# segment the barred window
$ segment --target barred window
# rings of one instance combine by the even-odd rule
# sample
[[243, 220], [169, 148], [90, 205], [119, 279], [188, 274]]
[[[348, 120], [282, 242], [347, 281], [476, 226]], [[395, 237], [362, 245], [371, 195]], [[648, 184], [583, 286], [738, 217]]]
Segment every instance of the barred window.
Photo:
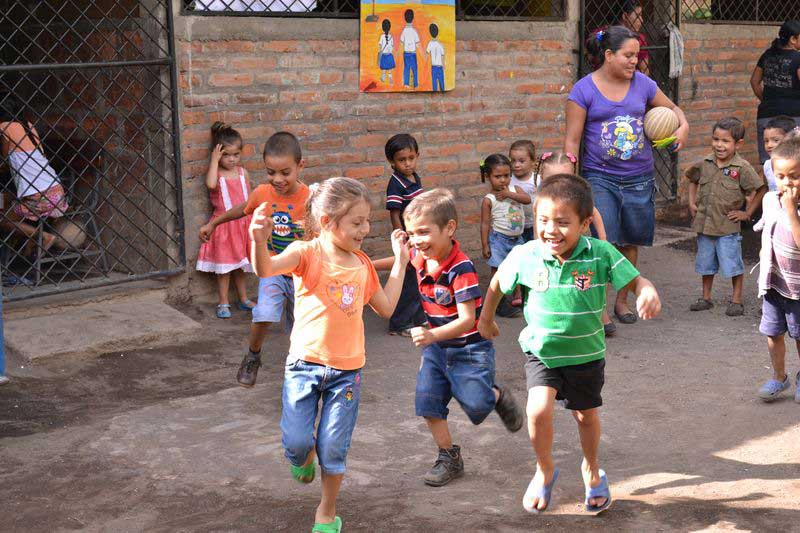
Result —
[[[303, 17], [348, 18], [359, 18], [359, 0], [183, 0], [182, 14], [205, 15]], [[456, 4], [457, 20], [564, 20], [566, 10], [566, 0], [458, 0]]]
[[800, 19], [800, 2], [783, 0], [684, 0], [684, 19], [690, 21], [725, 21], [748, 22], [783, 22], [787, 20], [793, 20]]

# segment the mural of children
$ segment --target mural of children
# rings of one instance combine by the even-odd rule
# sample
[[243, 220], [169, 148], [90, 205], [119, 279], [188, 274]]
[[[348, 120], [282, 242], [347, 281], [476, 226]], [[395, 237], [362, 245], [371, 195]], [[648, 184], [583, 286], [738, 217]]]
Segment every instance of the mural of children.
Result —
[[380, 81], [385, 83], [388, 76], [388, 85], [393, 85], [392, 72], [396, 65], [393, 53], [394, 49], [394, 41], [389, 32], [391, 28], [391, 23], [389, 19], [382, 20], [382, 27], [383, 33], [380, 38], [379, 43], [379, 49], [378, 60], [381, 71]]
[[400, 40], [403, 46], [403, 60], [404, 64], [403, 73], [403, 84], [406, 89], [410, 88], [410, 75], [413, 75], [413, 85], [414, 89], [418, 88], [417, 48], [420, 43], [420, 38], [418, 33], [413, 26], [414, 13], [412, 9], [407, 9], [404, 13], [404, 18], [406, 22], [406, 26], [401, 33]]
[[445, 51], [443, 46], [437, 38], [439, 33], [439, 27], [433, 22], [429, 27], [431, 39], [427, 46], [426, 51], [430, 58], [432, 86], [432, 90], [444, 92], [444, 67]]

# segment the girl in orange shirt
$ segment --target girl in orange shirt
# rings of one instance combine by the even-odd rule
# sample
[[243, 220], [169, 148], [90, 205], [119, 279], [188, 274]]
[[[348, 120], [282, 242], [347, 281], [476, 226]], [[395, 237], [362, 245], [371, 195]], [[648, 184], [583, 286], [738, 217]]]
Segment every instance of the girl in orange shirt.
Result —
[[[273, 224], [268, 205], [263, 204], [255, 210], [250, 227], [252, 260], [257, 276], [265, 277], [292, 273], [295, 292], [294, 325], [285, 370], [281, 419], [282, 441], [294, 479], [309, 484], [315, 477], [315, 455], [320, 463], [322, 494], [321, 501], [316, 510], [314, 532], [340, 532], [342, 521], [336, 514], [336, 500], [345, 469], [346, 457], [357, 416], [360, 396], [361, 370], [365, 362], [365, 346], [362, 310], [367, 303], [382, 317], [389, 318], [397, 304], [408, 259], [407, 237], [401, 229], [393, 231], [391, 238], [395, 260], [386, 286], [381, 289], [375, 268], [360, 248], [369, 230], [370, 205], [366, 186], [349, 178], [332, 178], [312, 187], [306, 206], [306, 234], [315, 236], [311, 241], [295, 241], [281, 253], [271, 257], [266, 246]], [[315, 421], [321, 400], [321, 413], [315, 439]]]

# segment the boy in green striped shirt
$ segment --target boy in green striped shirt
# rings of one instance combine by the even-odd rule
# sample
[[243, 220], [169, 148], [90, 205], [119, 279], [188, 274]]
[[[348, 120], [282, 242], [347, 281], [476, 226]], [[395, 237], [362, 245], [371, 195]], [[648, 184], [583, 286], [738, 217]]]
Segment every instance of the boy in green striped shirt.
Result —
[[487, 340], [498, 336], [499, 330], [494, 320], [496, 308], [503, 294], [509, 294], [519, 285], [527, 289], [524, 305], [524, 315], [528, 326], [520, 333], [519, 342], [527, 357], [525, 366], [528, 391], [527, 413], [530, 436], [536, 454], [537, 470], [523, 498], [523, 508], [536, 514], [547, 507], [559, 471], [554, 465], [552, 453], [554, 402], [560, 399], [572, 413], [578, 424], [583, 454], [582, 472], [586, 491], [585, 506], [587, 511], [598, 513], [610, 507], [611, 497], [606, 476], [597, 463], [601, 429], [598, 408], [602, 403], [601, 392], [604, 381], [605, 340], [601, 318], [606, 299], [605, 285], [610, 282], [617, 291], [626, 286], [637, 295], [637, 310], [642, 319], [654, 318], [660, 311], [660, 301], [654, 286], [611, 244], [583, 235], [591, 222], [593, 207], [591, 188], [585, 180], [575, 175], [562, 174], [551, 177], [540, 186], [535, 203], [537, 240], [515, 247], [500, 266], [489, 287], [478, 324], [479, 333]]

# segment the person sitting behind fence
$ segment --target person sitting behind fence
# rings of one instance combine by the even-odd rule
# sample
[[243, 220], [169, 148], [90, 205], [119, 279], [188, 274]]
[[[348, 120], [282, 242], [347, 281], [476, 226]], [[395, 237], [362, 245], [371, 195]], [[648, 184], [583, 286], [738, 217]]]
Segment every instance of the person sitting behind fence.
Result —
[[[34, 238], [37, 233], [37, 227], [30, 223], [45, 218], [58, 218], [64, 216], [68, 206], [64, 190], [56, 172], [51, 166], [42, 149], [41, 140], [37, 130], [23, 116], [24, 106], [20, 100], [11, 94], [0, 95], [0, 152], [8, 162], [12, 178], [16, 191], [16, 201], [5, 212], [0, 220], [0, 227], [7, 231], [23, 233], [30, 240], [30, 244], [26, 249], [33, 252]], [[41, 248], [45, 251], [58, 242], [59, 247], [66, 247], [57, 235], [43, 231]]]

